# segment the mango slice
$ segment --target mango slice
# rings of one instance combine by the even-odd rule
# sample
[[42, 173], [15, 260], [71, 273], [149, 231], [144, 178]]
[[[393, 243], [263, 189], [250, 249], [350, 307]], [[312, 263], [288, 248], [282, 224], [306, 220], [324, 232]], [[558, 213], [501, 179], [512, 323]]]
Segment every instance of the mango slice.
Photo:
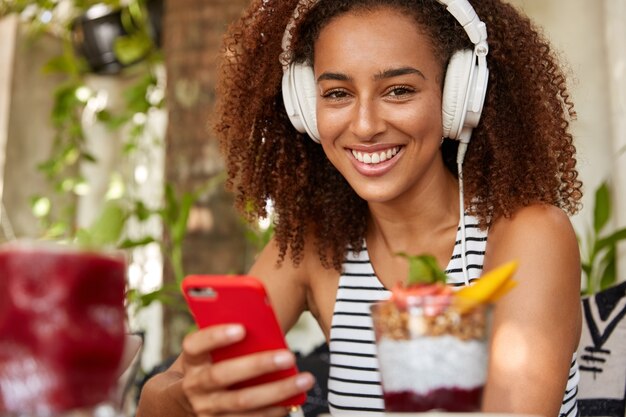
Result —
[[481, 304], [494, 302], [513, 288], [518, 283], [511, 278], [518, 267], [518, 261], [511, 261], [488, 272], [472, 285], [464, 287], [455, 293], [454, 307], [462, 313], [469, 311]]

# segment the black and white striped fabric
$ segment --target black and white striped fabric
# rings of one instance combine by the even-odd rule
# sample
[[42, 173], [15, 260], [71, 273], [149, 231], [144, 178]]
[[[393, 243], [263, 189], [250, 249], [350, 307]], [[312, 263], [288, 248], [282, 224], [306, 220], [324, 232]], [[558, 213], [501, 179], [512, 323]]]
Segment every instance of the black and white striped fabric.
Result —
[[[331, 413], [335, 415], [358, 412], [360, 414], [380, 414], [385, 410], [376, 355], [375, 338], [369, 308], [372, 303], [388, 299], [391, 294], [381, 283], [372, 267], [367, 249], [357, 253], [349, 252], [343, 265], [343, 271], [339, 283], [330, 335], [330, 365], [328, 402]], [[479, 229], [476, 218], [465, 216], [466, 240], [466, 253], [470, 283], [479, 278], [482, 272], [483, 262], [487, 239], [487, 232]], [[575, 416], [578, 412], [576, 400], [577, 386], [579, 378], [578, 366], [574, 355], [560, 417]], [[446, 269], [449, 284], [458, 287], [465, 285], [462, 268], [461, 249], [461, 235], [459, 227], [452, 257]]]

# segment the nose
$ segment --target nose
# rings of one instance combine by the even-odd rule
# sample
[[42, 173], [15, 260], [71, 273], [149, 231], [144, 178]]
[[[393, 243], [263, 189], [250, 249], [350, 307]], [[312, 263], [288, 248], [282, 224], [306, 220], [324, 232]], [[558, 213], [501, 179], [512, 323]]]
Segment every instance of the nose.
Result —
[[362, 141], [370, 141], [377, 135], [384, 131], [386, 127], [385, 121], [381, 114], [381, 111], [377, 107], [376, 103], [371, 100], [359, 100], [354, 109], [354, 114], [351, 123], [351, 130], [354, 135]]

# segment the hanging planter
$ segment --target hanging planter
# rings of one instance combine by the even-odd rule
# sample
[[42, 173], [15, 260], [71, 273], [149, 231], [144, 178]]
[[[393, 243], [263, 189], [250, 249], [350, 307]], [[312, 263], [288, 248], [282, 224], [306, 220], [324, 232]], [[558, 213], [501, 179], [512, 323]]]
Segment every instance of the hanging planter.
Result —
[[124, 68], [139, 62], [147, 56], [153, 48], [160, 46], [161, 23], [163, 8], [163, 0], [151, 0], [144, 8], [139, 2], [135, 2], [122, 9], [114, 9], [104, 4], [95, 4], [73, 22], [71, 30], [72, 43], [78, 54], [84, 57], [91, 71], [102, 74], [117, 74]]

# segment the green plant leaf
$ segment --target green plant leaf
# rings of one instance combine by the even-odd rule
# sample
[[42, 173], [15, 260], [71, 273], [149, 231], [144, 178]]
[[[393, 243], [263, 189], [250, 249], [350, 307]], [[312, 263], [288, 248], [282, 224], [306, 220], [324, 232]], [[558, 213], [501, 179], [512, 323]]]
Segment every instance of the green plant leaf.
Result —
[[139, 239], [126, 239], [121, 242], [118, 246], [120, 249], [130, 249], [138, 247], [144, 246], [151, 243], [157, 242], [158, 241], [154, 238], [149, 236]]
[[73, 119], [75, 109], [84, 107], [84, 105], [76, 96], [76, 90], [84, 84], [76, 81], [72, 81], [61, 85], [54, 91], [54, 104], [51, 115], [54, 126], [59, 128]]
[[72, 165], [77, 162], [81, 154], [80, 149], [74, 144], [68, 144], [63, 150], [60, 156], [62, 161], [66, 165]]
[[151, 105], [147, 99], [148, 90], [158, 83], [156, 77], [151, 74], [147, 74], [147, 75], [131, 86], [126, 89], [123, 94], [129, 111], [133, 114], [138, 113], [147, 113], [151, 107]]
[[146, 35], [140, 32], [133, 34], [119, 37], [115, 39], [113, 47], [115, 55], [122, 64], [128, 65], [137, 62], [148, 54], [153, 45], [152, 40]]
[[69, 225], [64, 221], [56, 221], [48, 227], [45, 233], [44, 237], [50, 239], [56, 239], [66, 235], [70, 229]]
[[60, 55], [52, 58], [44, 65], [42, 69], [44, 73], [48, 74], [57, 73], [74, 73], [76, 66], [74, 62], [72, 62], [72, 57], [68, 55]]
[[135, 152], [138, 148], [137, 144], [133, 143], [127, 143], [125, 144], [124, 145], [123, 150], [122, 150], [125, 155], [131, 154], [131, 153]]
[[581, 265], [581, 269], [584, 275], [584, 287], [581, 291], [583, 295], [589, 295], [593, 294], [592, 270], [592, 268], [590, 264], [586, 263], [582, 263]]
[[586, 275], [589, 276], [591, 273], [591, 269], [592, 271], [591, 265], [587, 263], [581, 263], [581, 268]]
[[184, 273], [182, 247], [182, 242], [175, 242], [170, 249], [170, 260], [172, 268], [176, 282], [180, 284], [185, 275]]
[[595, 192], [594, 217], [594, 229], [597, 234], [602, 230], [608, 221], [611, 215], [611, 205], [610, 192], [608, 186], [605, 181]]
[[172, 230], [172, 238], [177, 242], [182, 242], [186, 233], [187, 229], [187, 225], [190, 212], [193, 205], [197, 198], [194, 193], [185, 192], [181, 198], [180, 208], [178, 213], [178, 217], [173, 225]]
[[599, 268], [601, 273], [599, 281], [599, 291], [606, 289], [614, 285], [617, 280], [616, 261], [616, 246], [611, 246], [604, 256], [600, 262], [601, 268]]
[[134, 289], [128, 291], [126, 295], [127, 300], [132, 304], [136, 305], [140, 308], [144, 308], [150, 306], [154, 302], [160, 302], [164, 304], [171, 304], [174, 302], [172, 296], [167, 292], [165, 286], [156, 290], [146, 293], [141, 293]]
[[110, 130], [114, 131], [118, 130], [133, 117], [129, 114], [131, 112], [125, 112], [121, 114], [115, 114], [110, 111], [106, 109], [104, 109], [97, 112], [96, 115], [98, 121], [104, 123]]
[[426, 254], [420, 255], [409, 255], [403, 252], [395, 254], [407, 259], [409, 263], [409, 269], [407, 285], [422, 284], [431, 284], [439, 282], [445, 283], [447, 279], [445, 272], [440, 269], [436, 259], [434, 256]]
[[149, 219], [154, 213], [154, 212], [147, 207], [143, 201], [136, 201], [134, 207], [134, 209], [133, 214], [141, 221], [145, 221]]
[[156, 301], [162, 302], [162, 303], [166, 304], [170, 302], [161, 289], [159, 289], [152, 292], [144, 294], [139, 294], [139, 302], [142, 307], [147, 307]]
[[80, 245], [91, 247], [104, 247], [114, 245], [120, 240], [123, 231], [127, 216], [124, 210], [117, 200], [111, 200], [106, 202], [100, 214], [89, 228], [79, 230], [77, 234], [77, 240]]
[[610, 235], [601, 239], [597, 240], [594, 246], [594, 251], [597, 253], [603, 249], [610, 246], [614, 245], [623, 240], [626, 240], [626, 228], [622, 228], [614, 232]]
[[165, 205], [160, 212], [163, 220], [166, 225], [170, 226], [174, 224], [178, 216], [178, 202], [173, 187], [171, 183], [167, 183], [165, 186]]
[[97, 157], [94, 155], [85, 151], [83, 151], [80, 156], [84, 160], [93, 163], [97, 163], [98, 161]]

